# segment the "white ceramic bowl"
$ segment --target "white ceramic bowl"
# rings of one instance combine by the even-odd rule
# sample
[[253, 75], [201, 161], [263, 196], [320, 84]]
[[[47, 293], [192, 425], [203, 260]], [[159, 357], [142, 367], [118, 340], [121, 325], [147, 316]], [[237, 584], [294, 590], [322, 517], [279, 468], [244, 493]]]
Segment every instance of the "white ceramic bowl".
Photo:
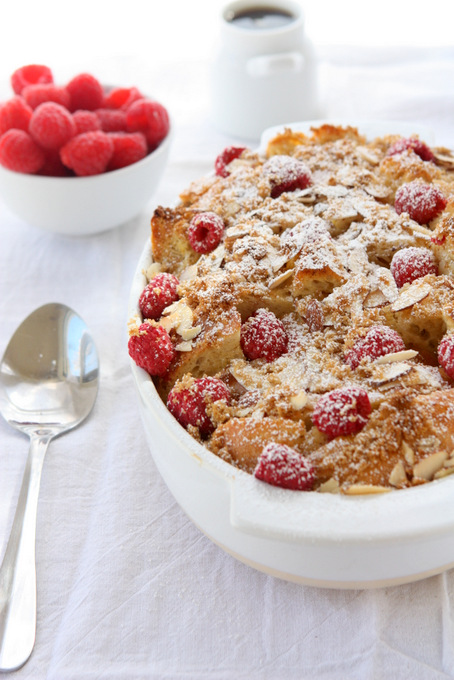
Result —
[[172, 135], [172, 128], [158, 148], [141, 160], [127, 167], [97, 175], [86, 177], [50, 177], [13, 172], [0, 166], [0, 196], [11, 212], [28, 224], [49, 231], [65, 235], [84, 236], [101, 232], [115, 228], [135, 217], [143, 210], [157, 188], [167, 164]]
[[[299, 492], [272, 487], [229, 465], [194, 440], [176, 421], [159, 398], [151, 378], [131, 361], [132, 371], [138, 394], [141, 414], [151, 453], [162, 476], [176, 500], [191, 519], [212, 541], [242, 562], [274, 576], [308, 585], [342, 588], [366, 588], [406, 583], [439, 573], [454, 566], [454, 476], [432, 482], [426, 485], [379, 495], [355, 496]], [[151, 263], [150, 246], [147, 240], [135, 273], [130, 298], [129, 315], [139, 314], [137, 300], [146, 283], [143, 273]]]

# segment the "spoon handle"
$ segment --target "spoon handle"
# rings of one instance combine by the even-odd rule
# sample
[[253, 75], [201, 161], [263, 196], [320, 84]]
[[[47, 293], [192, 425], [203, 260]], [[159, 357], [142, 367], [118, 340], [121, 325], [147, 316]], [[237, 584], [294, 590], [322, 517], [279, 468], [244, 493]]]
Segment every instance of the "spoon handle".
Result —
[[37, 510], [41, 473], [47, 447], [53, 435], [47, 431], [31, 435], [30, 447], [17, 506], [7, 547], [0, 570], [0, 671], [11, 671], [20, 668], [28, 659], [34, 646], [36, 630], [36, 582], [35, 545]]

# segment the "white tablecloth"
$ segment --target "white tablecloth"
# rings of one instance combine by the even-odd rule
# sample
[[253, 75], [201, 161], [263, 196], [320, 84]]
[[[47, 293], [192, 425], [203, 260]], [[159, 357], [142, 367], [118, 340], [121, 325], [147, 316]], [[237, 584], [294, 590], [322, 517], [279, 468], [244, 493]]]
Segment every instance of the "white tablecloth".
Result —
[[[37, 306], [59, 300], [78, 310], [92, 330], [102, 362], [99, 398], [91, 417], [77, 429], [51, 443], [43, 472], [37, 531], [38, 618], [36, 645], [29, 662], [13, 676], [18, 680], [163, 680], [167, 679], [328, 680], [358, 679], [431, 680], [454, 677], [454, 573], [450, 572], [414, 584], [371, 591], [341, 591], [304, 587], [267, 576], [243, 565], [211, 543], [181, 511], [159, 476], [145, 441], [126, 351], [127, 299], [136, 263], [148, 235], [152, 205], [171, 203], [190, 180], [210, 170], [216, 154], [234, 140], [216, 131], [208, 115], [209, 96], [204, 63], [169, 64], [161, 69], [106, 59], [92, 70], [118, 80], [127, 79], [147, 87], [171, 109], [177, 129], [168, 169], [148, 209], [131, 223], [110, 232], [86, 238], [65, 238], [38, 230], [18, 220], [0, 201], [0, 353], [23, 318]], [[454, 147], [454, 50], [379, 50], [323, 48], [319, 51], [321, 115], [328, 118], [396, 120], [427, 124], [434, 129], [436, 141]], [[4, 551], [28, 448], [27, 439], [1, 421], [0, 428], [0, 550]]]

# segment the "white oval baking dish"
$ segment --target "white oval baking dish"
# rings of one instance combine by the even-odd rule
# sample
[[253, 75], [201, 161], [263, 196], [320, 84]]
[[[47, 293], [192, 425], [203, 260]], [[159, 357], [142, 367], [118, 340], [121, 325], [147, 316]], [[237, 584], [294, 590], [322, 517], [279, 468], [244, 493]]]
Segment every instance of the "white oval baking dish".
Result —
[[[220, 459], [194, 440], [175, 420], [159, 397], [150, 376], [131, 361], [132, 372], [139, 397], [140, 411], [151, 453], [159, 471], [173, 496], [194, 523], [216, 544], [242, 562], [274, 576], [308, 585], [341, 588], [366, 588], [401, 584], [439, 573], [454, 566], [454, 475], [419, 487], [382, 494], [363, 496], [351, 496], [292, 491], [269, 486]], [[143, 272], [152, 263], [148, 238], [136, 269], [131, 291], [129, 309], [130, 318], [138, 314], [137, 300], [146, 283]], [[358, 125], [362, 131], [382, 134], [390, 128], [380, 123], [375, 126]], [[396, 124], [395, 129], [402, 134], [420, 132], [421, 128]], [[306, 129], [312, 123], [288, 124], [294, 129]], [[275, 128], [263, 134], [263, 144], [276, 132]]]

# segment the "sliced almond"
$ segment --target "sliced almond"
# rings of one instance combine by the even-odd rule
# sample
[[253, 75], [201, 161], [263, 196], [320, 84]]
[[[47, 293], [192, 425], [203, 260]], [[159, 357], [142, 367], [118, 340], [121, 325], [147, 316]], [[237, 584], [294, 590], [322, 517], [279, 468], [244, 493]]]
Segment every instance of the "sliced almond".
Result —
[[404, 466], [402, 461], [398, 461], [391, 472], [389, 478], [389, 483], [393, 486], [397, 487], [408, 481]]
[[209, 268], [212, 271], [219, 269], [225, 257], [225, 248], [222, 242], [216, 249], [212, 251], [209, 255], [203, 256], [203, 261]]
[[404, 457], [406, 461], [409, 465], [413, 465], [414, 464], [415, 456], [414, 451], [410, 445], [405, 441], [403, 439], [402, 444], [402, 450]]
[[445, 451], [440, 451], [433, 453], [418, 462], [413, 468], [413, 472], [415, 477], [429, 481], [433, 479], [434, 475], [442, 468], [445, 461], [448, 457], [448, 453]]
[[150, 265], [145, 271], [144, 273], [148, 281], [152, 281], [150, 280], [159, 273], [160, 273], [162, 268], [161, 264], [157, 262], [154, 262], [150, 264]]
[[180, 334], [183, 339], [184, 340], [188, 341], [193, 339], [199, 335], [202, 329], [202, 328], [203, 327], [200, 325], [186, 329], [182, 329], [181, 333]]
[[395, 363], [390, 363], [378, 365], [372, 363], [371, 368], [372, 374], [370, 379], [373, 384], [380, 385], [393, 381], [402, 376], [408, 373], [412, 370], [412, 366], [404, 362], [397, 362]]
[[198, 266], [196, 263], [185, 268], [181, 274], [180, 273], [179, 280], [182, 281], [187, 281], [193, 279], [197, 276], [198, 270]]
[[374, 290], [369, 293], [364, 300], [364, 309], [370, 309], [383, 306], [389, 301], [385, 296], [381, 290]]
[[406, 361], [413, 358], [418, 355], [418, 352], [414, 350], [404, 350], [397, 352], [391, 353], [382, 356], [375, 360], [374, 363], [379, 365], [393, 363], [402, 361]]
[[278, 255], [272, 258], [271, 260], [271, 264], [273, 272], [277, 272], [292, 258], [287, 254], [283, 255]]
[[162, 317], [159, 321], [159, 325], [163, 328], [168, 332], [173, 328], [174, 328], [174, 319], [171, 314], [170, 316]]
[[435, 151], [434, 154], [437, 164], [438, 164], [449, 169], [454, 169], [454, 157], [449, 150], [444, 150], [442, 151]]
[[331, 478], [325, 482], [319, 487], [318, 491], [322, 493], [339, 493], [340, 489], [339, 484], [337, 480], [333, 478]]
[[389, 187], [386, 184], [372, 183], [364, 187], [365, 192], [371, 196], [378, 199], [385, 199], [389, 197], [391, 192]]
[[432, 287], [429, 283], [418, 280], [412, 283], [409, 287], [401, 291], [397, 299], [392, 303], [391, 307], [392, 311], [399, 311], [409, 307], [422, 300], [432, 291]]
[[306, 404], [308, 400], [308, 397], [305, 391], [301, 391], [291, 397], [290, 398], [290, 403], [295, 410], [301, 410]]
[[303, 193], [305, 194], [301, 194], [296, 197], [299, 202], [304, 204], [307, 205], [313, 204], [316, 200], [315, 194], [311, 193]]
[[163, 310], [163, 315], [159, 324], [168, 330], [171, 328], [175, 328], [178, 334], [182, 335], [182, 332], [191, 328], [193, 324], [193, 311], [187, 304], [184, 298], [181, 299], [171, 304]]
[[337, 198], [346, 196], [349, 193], [347, 188], [339, 183], [335, 185], [317, 185], [316, 190], [317, 195], [322, 196], [329, 198]]
[[363, 484], [354, 484], [345, 489], [345, 494], [350, 495], [368, 495], [373, 494], [386, 493], [391, 491], [391, 489], [387, 487], [377, 485]]
[[292, 276], [294, 272], [294, 268], [286, 270], [279, 275], [277, 276], [270, 282], [269, 287], [271, 289], [273, 289], [277, 287], [286, 281]]
[[410, 227], [412, 231], [428, 238], [432, 238], [432, 231], [422, 225], [420, 225], [416, 222], [412, 221], [411, 223], [406, 226]]
[[434, 474], [434, 479], [439, 479], [450, 475], [454, 473], [454, 467], [450, 467], [452, 468], [443, 468], [438, 471]]
[[243, 226], [234, 226], [227, 229], [225, 233], [225, 240], [230, 241], [237, 240], [235, 239], [241, 238], [249, 234], [249, 230]]
[[174, 346], [177, 351], [183, 352], [187, 352], [191, 351], [193, 346], [191, 341], [184, 341], [180, 343]]
[[380, 161], [379, 157], [374, 151], [367, 147], [363, 146], [357, 146], [357, 150], [363, 159], [369, 162], [374, 165], [378, 165]]

